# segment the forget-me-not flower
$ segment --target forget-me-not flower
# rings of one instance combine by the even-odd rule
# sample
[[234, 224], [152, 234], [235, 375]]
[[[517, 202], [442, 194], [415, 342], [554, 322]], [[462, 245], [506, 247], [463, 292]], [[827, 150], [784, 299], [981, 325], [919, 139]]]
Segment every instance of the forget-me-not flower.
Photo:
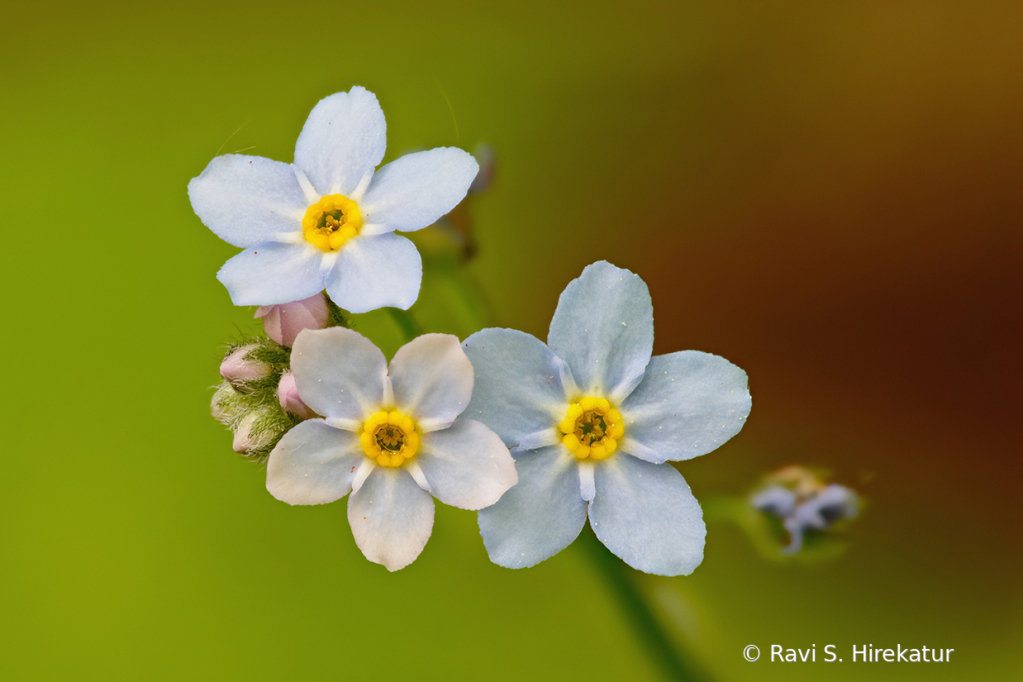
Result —
[[293, 348], [290, 362], [300, 399], [325, 419], [307, 419], [290, 430], [272, 451], [267, 466], [267, 488], [274, 497], [291, 504], [312, 505], [332, 502], [349, 494], [348, 517], [356, 543], [368, 559], [395, 571], [416, 560], [432, 533], [434, 514], [433, 497], [458, 508], [476, 510], [495, 503], [517, 480], [513, 459], [498, 435], [478, 421], [458, 417], [469, 403], [474, 384], [473, 369], [455, 336], [428, 333], [399, 348], [389, 366], [382, 352], [365, 337], [345, 327], [300, 331]]
[[756, 490], [749, 499], [751, 506], [780, 519], [790, 538], [789, 544], [781, 549], [782, 554], [796, 554], [802, 549], [807, 531], [825, 531], [841, 520], [855, 518], [858, 514], [860, 503], [859, 495], [851, 489], [838, 484], [825, 484], [812, 470], [796, 465], [784, 468], [767, 476], [767, 486]]
[[228, 154], [216, 157], [187, 187], [192, 206], [205, 225], [228, 243], [246, 250], [226, 262], [217, 275], [236, 305], [275, 305], [305, 299], [324, 289], [337, 305], [357, 314], [386, 306], [408, 309], [417, 299], [422, 277], [422, 260], [412, 242], [392, 232], [418, 230], [435, 222], [462, 201], [479, 168], [470, 154], [456, 148], [438, 148], [406, 155], [373, 172], [385, 154], [386, 120], [374, 94], [360, 87], [325, 97], [313, 108], [298, 138], [293, 165], [250, 155]]
[[752, 407], [745, 372], [720, 357], [692, 350], [651, 357], [653, 342], [652, 304], [646, 284], [636, 275], [603, 261], [589, 265], [562, 293], [545, 344], [530, 335], [510, 329], [484, 329], [462, 343], [476, 374], [475, 388], [466, 415], [478, 419], [497, 432], [514, 453], [519, 482], [494, 505], [479, 512], [479, 525], [488, 552], [493, 562], [513, 569], [531, 566], [558, 553], [577, 537], [588, 517], [596, 536], [615, 554], [638, 570], [661, 575], [690, 574], [702, 560], [706, 532], [701, 508], [681, 474], [667, 462], [687, 459], [713, 451], [741, 429]]

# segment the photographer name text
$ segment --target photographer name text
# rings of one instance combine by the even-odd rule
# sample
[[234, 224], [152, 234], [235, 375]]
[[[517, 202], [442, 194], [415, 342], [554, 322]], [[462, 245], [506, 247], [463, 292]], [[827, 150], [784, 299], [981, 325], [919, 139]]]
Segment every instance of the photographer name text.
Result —
[[[934, 648], [926, 646], [908, 647], [898, 644], [893, 647], [883, 647], [870, 644], [854, 644], [842, 654], [837, 645], [830, 644], [823, 646], [819, 656], [816, 644], [806, 648], [789, 648], [779, 644], [771, 644], [770, 655], [763, 657], [771, 662], [794, 663], [815, 663], [819, 661], [827, 663], [850, 661], [856, 663], [949, 663], [955, 648]], [[759, 649], [754, 645], [749, 645], [744, 652], [744, 657], [752, 662], [760, 658]]]

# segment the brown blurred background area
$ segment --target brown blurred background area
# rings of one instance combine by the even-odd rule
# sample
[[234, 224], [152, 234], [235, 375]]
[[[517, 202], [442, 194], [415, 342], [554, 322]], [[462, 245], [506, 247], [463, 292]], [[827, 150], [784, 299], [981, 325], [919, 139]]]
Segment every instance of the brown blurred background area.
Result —
[[[869, 500], [852, 551], [831, 569], [777, 573], [751, 583], [748, 571], [706, 571], [693, 577], [751, 620], [806, 621], [806, 639], [822, 637], [808, 623], [837, 618], [862, 637], [922, 630], [950, 639], [967, 630], [989, 644], [962, 652], [974, 666], [1017, 636], [1023, 595], [1018, 569], [1023, 538], [1018, 499], [1023, 476], [1020, 385], [1023, 381], [1023, 52], [1021, 8], [1010, 3], [844, 3], [792, 5], [741, 3], [712, 16], [690, 8], [677, 15], [672, 59], [626, 79], [613, 73], [548, 84], [560, 118], [541, 134], [549, 150], [543, 191], [572, 197], [549, 224], [565, 225], [552, 247], [535, 255], [537, 270], [603, 257], [641, 273], [651, 287], [655, 308], [655, 353], [691, 348], [720, 354], [748, 370], [755, 406], [745, 431], [722, 450], [679, 467], [696, 491], [735, 492], [762, 473], [793, 462], [821, 466]], [[541, 335], [555, 296], [534, 286], [527, 297], [506, 299], [528, 316], [540, 298], [545, 314], [532, 315], [534, 333]], [[734, 562], [736, 540], [711, 534], [705, 566]], [[781, 588], [790, 598], [764, 603], [763, 593]], [[739, 651], [744, 639], [737, 634], [729, 645]]]
[[[704, 563], [689, 578], [637, 580], [685, 654], [721, 680], [1016, 679], [1023, 622], [1020, 513], [1023, 304], [1023, 9], [1019, 2], [779, 2], [325, 2], [198, 1], [159, 5], [57, 1], [7, 7], [0, 29], [0, 189], [7, 319], [12, 327], [0, 515], [5, 520], [0, 675], [16, 679], [258, 679], [262, 677], [392, 679], [659, 679], [644, 642], [576, 546], [529, 571], [507, 571], [487, 563], [473, 514], [440, 507], [433, 537], [419, 561], [394, 576], [364, 560], [350, 538], [342, 504], [306, 509], [289, 508], [267, 496], [263, 472], [239, 460], [207, 409], [222, 344], [257, 327], [251, 309], [234, 307], [214, 273], [235, 251], [200, 225], [184, 187], [217, 153], [240, 151], [289, 162], [307, 111], [323, 96], [361, 84], [378, 94], [388, 122], [388, 161], [415, 147], [492, 145], [499, 161], [496, 182], [471, 205], [479, 253], [470, 266], [498, 324], [544, 337], [560, 291], [589, 263], [603, 258], [641, 274], [653, 295], [657, 354], [690, 348], [720, 354], [749, 373], [754, 410], [741, 433], [714, 453], [678, 465], [699, 500], [746, 494], [766, 472], [793, 463], [822, 468], [867, 500], [840, 557], [811, 565], [767, 562], [735, 524], [711, 522]], [[938, 668], [782, 667], [743, 661], [743, 646], [894, 645], [956, 648], [954, 662]], [[379, 635], [406, 634], [400, 648]]]

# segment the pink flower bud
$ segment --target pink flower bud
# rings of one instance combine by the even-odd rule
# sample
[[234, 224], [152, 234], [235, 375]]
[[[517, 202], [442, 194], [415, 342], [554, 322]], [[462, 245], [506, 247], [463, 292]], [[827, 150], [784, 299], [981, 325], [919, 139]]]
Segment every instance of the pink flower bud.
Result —
[[220, 367], [220, 374], [235, 386], [267, 377], [270, 372], [270, 366], [262, 362], [245, 358], [251, 350], [255, 349], [256, 345], [248, 345], [237, 349], [228, 356], [222, 363]]
[[296, 383], [292, 372], [287, 372], [282, 375], [278, 387], [277, 396], [281, 406], [285, 411], [294, 415], [302, 419], [307, 419], [315, 417], [316, 413], [303, 402], [298, 393]]
[[329, 311], [323, 293], [318, 293], [313, 296], [303, 300], [283, 304], [258, 307], [255, 318], [262, 318], [264, 329], [269, 337], [283, 346], [291, 347], [299, 332], [305, 329], [324, 329], [329, 321]]
[[272, 441], [274, 434], [270, 429], [260, 428], [260, 422], [266, 419], [265, 409], [257, 409], [245, 416], [234, 430], [233, 447], [235, 452], [244, 454], [256, 449], [267, 446]]

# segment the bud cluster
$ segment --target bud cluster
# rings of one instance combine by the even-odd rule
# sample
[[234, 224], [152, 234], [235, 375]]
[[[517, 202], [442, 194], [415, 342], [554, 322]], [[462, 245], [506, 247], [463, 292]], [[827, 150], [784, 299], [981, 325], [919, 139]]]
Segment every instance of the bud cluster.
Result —
[[318, 416], [300, 399], [290, 367], [291, 346], [302, 329], [320, 329], [332, 326], [347, 326], [344, 312], [320, 293], [303, 300], [258, 308], [255, 317], [261, 318], [268, 338], [252, 337], [230, 346], [220, 366], [220, 373], [224, 381], [217, 387], [211, 403], [212, 416], [233, 430], [233, 449], [242, 455], [263, 462], [284, 434], [299, 422]]
[[224, 380], [217, 388], [211, 403], [211, 413], [214, 418], [231, 428], [234, 434], [233, 449], [244, 456], [263, 462], [283, 435], [296, 424], [315, 415], [298, 397], [290, 370], [290, 350], [270, 338], [253, 338], [230, 346], [220, 367], [220, 373]]

